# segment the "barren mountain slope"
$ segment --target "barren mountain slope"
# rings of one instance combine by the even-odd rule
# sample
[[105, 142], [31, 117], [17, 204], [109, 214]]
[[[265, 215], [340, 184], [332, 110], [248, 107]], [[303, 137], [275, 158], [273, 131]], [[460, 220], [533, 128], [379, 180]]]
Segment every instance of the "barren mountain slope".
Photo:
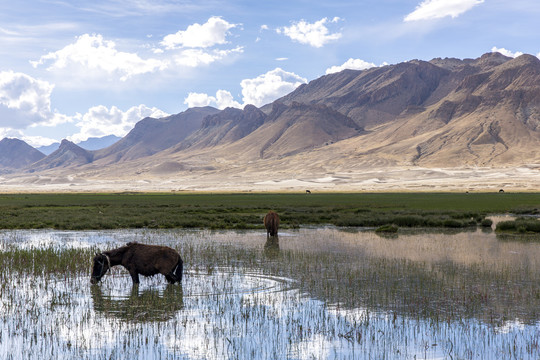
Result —
[[416, 114], [401, 114], [392, 122], [381, 125], [368, 133], [343, 142], [341, 152], [356, 157], [361, 157], [367, 161], [375, 159], [385, 159], [403, 165], [440, 166], [496, 166], [513, 165], [540, 162], [540, 61], [536, 57], [524, 55], [483, 72], [464, 77], [458, 87], [444, 98]]
[[[356, 180], [377, 172], [374, 184], [381, 182], [387, 173], [413, 177], [437, 173], [439, 183], [449, 182], [438, 168], [500, 169], [514, 167], [515, 172], [501, 172], [501, 177], [522, 174], [521, 167], [526, 166], [528, 176], [536, 171], [536, 164], [540, 164], [540, 60], [533, 56], [524, 55], [514, 59], [497, 54], [486, 54], [477, 59], [434, 59], [429, 62], [415, 60], [400, 64], [360, 71], [348, 70], [312, 81], [281, 99], [260, 109], [250, 105], [243, 109], [206, 109], [209, 113], [203, 116], [200, 109], [191, 109], [175, 116], [182, 117], [193, 111], [200, 128], [183, 137], [181, 121], [144, 119], [125, 138], [109, 148], [94, 154], [101, 156], [96, 162], [87, 156], [73, 156], [73, 150], [59, 160], [44, 159], [39, 170], [49, 169], [48, 173], [71, 179], [72, 175], [97, 181], [106, 180], [143, 183], [180, 183], [183, 188], [205, 183], [210, 187], [226, 183], [233, 188], [235, 183], [286, 183], [287, 179], [312, 179], [316, 182], [337, 184], [371, 179]], [[499, 172], [490, 170], [491, 181], [498, 181]], [[399, 188], [399, 181], [392, 186]]]
[[45, 155], [21, 140], [9, 138], [5, 138], [0, 141], [0, 172], [8, 172], [23, 168], [45, 157]]
[[209, 115], [216, 114], [219, 110], [211, 107], [204, 107], [200, 108], [191, 108], [181, 113], [160, 119], [146, 118], [138, 122], [133, 129], [124, 138], [107, 148], [95, 152], [96, 164], [101, 165], [110, 164], [139, 158], [147, 156], [176, 145], [200, 127], [204, 118]]
[[92, 162], [93, 158], [92, 152], [86, 150], [67, 140], [62, 140], [59, 148], [48, 156], [30, 165], [26, 170], [29, 172], [36, 172], [59, 168], [70, 168], [87, 164]]
[[253, 105], [247, 105], [243, 110], [232, 108], [227, 108], [213, 115], [206, 116], [202, 122], [200, 128], [189, 136], [179, 144], [174, 147], [174, 151], [180, 151], [188, 149], [195, 149], [210, 148], [219, 145], [227, 144], [238, 140], [249, 134], [262, 125], [266, 117], [264, 113]]

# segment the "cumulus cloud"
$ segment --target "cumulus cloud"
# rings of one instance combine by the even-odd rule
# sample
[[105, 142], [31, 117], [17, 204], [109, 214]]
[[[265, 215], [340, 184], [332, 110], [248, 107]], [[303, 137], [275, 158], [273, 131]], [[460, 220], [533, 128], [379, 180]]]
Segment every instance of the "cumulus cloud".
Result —
[[221, 18], [215, 16], [210, 18], [203, 24], [196, 23], [188, 26], [186, 30], [181, 30], [174, 34], [166, 35], [161, 43], [166, 49], [188, 48], [206, 48], [221, 44], [226, 44], [227, 42], [226, 38], [230, 34], [229, 30], [238, 26], [238, 24], [232, 24]]
[[241, 81], [242, 92], [244, 104], [252, 104], [256, 106], [261, 106], [271, 102], [291, 92], [302, 84], [307, 82], [307, 79], [301, 77], [291, 72], [284, 71], [280, 67], [252, 79], [245, 79]]
[[182, 51], [174, 57], [174, 62], [178, 65], [190, 67], [197, 67], [201, 65], [208, 65], [212, 63], [223, 59], [234, 53], [243, 53], [243, 47], [239, 46], [235, 48], [223, 50], [215, 49], [209, 51], [200, 49], [187, 49]]
[[[243, 46], [238, 46], [231, 48], [219, 48], [218, 45], [229, 44], [227, 38], [230, 34], [229, 30], [241, 26], [238, 24], [232, 24], [221, 18], [216, 16], [208, 19], [207, 23], [201, 24], [196, 23], [188, 26], [186, 30], [181, 30], [174, 34], [166, 35], [160, 43], [166, 51], [172, 51], [172, 60], [177, 65], [187, 67], [195, 67], [207, 65], [224, 59], [234, 54], [243, 53]], [[161, 50], [162, 54], [165, 51]]]
[[513, 52], [504, 48], [500, 48], [494, 47], [491, 50], [491, 52], [497, 52], [505, 56], [515, 58], [524, 54], [523, 52]]
[[231, 107], [242, 108], [246, 105], [251, 104], [259, 107], [269, 103], [291, 92], [302, 84], [307, 82], [307, 79], [301, 77], [291, 72], [287, 72], [280, 68], [277, 68], [252, 79], [245, 79], [241, 81], [243, 99], [243, 105], [235, 101], [231, 93], [225, 90], [218, 90], [215, 97], [202, 93], [191, 93], [185, 98], [184, 103], [191, 107], [207, 106], [210, 105], [222, 109], [226, 107]]
[[54, 86], [45, 81], [39, 80], [22, 73], [8, 71], [6, 72], [0, 72], [0, 124], [3, 128], [22, 129], [38, 124], [43, 125], [51, 123], [58, 123], [64, 121], [60, 115], [51, 112], [50, 99]]
[[224, 109], [228, 107], [242, 108], [242, 105], [235, 100], [230, 92], [225, 90], [218, 90], [215, 97], [207, 94], [201, 93], [189, 93], [189, 94], [184, 101], [184, 104], [187, 104], [189, 108], [196, 107], [213, 106], [219, 109]]
[[109, 75], [116, 74], [120, 76], [120, 80], [124, 81], [135, 75], [150, 73], [167, 68], [167, 63], [157, 59], [143, 59], [135, 53], [122, 52], [117, 50], [115, 42], [104, 40], [102, 35], [93, 35], [85, 34], [78, 37], [75, 42], [57, 51], [46, 54], [36, 61], [30, 61], [35, 68], [39, 66], [47, 64], [47, 70], [51, 71], [71, 69], [78, 69], [83, 71], [73, 71], [72, 74], [88, 74], [87, 71], [105, 73]]
[[90, 108], [84, 115], [78, 114], [77, 119], [76, 126], [80, 128], [79, 133], [72, 135], [68, 139], [75, 142], [85, 141], [90, 137], [100, 137], [112, 134], [121, 137], [125, 136], [134, 126], [137, 122], [146, 117], [150, 117], [159, 118], [168, 116], [168, 114], [154, 107], [150, 108], [141, 104], [142, 105], [132, 107], [125, 112], [115, 106], [109, 108], [105, 106], [101, 105]]
[[326, 70], [326, 74], [329, 74], [339, 72], [346, 69], [357, 70], [363, 70], [378, 66], [373, 63], [370, 63], [360, 59], [357, 59], [349, 58], [345, 63], [339, 66], [333, 66], [329, 68]]
[[330, 33], [330, 31], [326, 25], [330, 23], [336, 23], [340, 21], [340, 18], [336, 17], [331, 20], [324, 18], [314, 23], [309, 23], [304, 20], [300, 20], [299, 22], [294, 22], [291, 26], [287, 27], [287, 26], [279, 28], [275, 31], [279, 34], [282, 34], [289, 37], [289, 38], [302, 44], [307, 44], [314, 47], [319, 48], [330, 42], [341, 38], [342, 34], [338, 32]]
[[475, 6], [484, 2], [484, 0], [425, 0], [419, 4], [413, 12], [407, 15], [403, 20], [407, 22], [411, 21], [428, 20], [443, 18], [448, 16], [455, 18], [474, 7]]

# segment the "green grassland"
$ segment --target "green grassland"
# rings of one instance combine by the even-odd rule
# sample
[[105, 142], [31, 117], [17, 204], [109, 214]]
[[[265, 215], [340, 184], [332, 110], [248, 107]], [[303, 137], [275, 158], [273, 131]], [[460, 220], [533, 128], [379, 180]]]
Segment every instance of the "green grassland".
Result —
[[336, 193], [305, 194], [283, 193], [216, 193], [144, 193], [100, 194], [0, 194], [0, 229], [30, 229], [49, 228], [74, 230], [94, 229], [143, 228], [199, 228], [222, 229], [257, 229], [263, 227], [262, 219], [268, 210], [275, 210], [280, 214], [282, 228], [295, 228], [300, 226], [329, 224], [339, 226], [357, 226], [376, 227], [393, 224], [399, 227], [447, 227], [454, 228], [481, 225], [486, 215], [503, 213], [536, 214], [540, 208], [540, 193], [494, 193]]

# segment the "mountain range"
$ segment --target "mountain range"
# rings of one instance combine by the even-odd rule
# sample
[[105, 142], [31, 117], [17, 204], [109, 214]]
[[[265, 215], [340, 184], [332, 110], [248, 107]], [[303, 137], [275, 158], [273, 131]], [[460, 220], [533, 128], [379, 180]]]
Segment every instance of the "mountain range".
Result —
[[[109, 136], [97, 137], [91, 137], [84, 141], [78, 143], [76, 144], [87, 150], [97, 150], [108, 147], [116, 142], [122, 138], [114, 135], [107, 135]], [[58, 149], [61, 143], [60, 142], [56, 142], [46, 146], [42, 146], [35, 148], [39, 151], [46, 155], [49, 155]]]
[[87, 179], [135, 179], [143, 181], [184, 177], [190, 181], [203, 181], [208, 178], [226, 181], [251, 177], [260, 182], [312, 176], [321, 178], [358, 173], [375, 167], [389, 169], [398, 167], [437, 168], [496, 168], [530, 166], [540, 163], [540, 60], [531, 54], [512, 58], [497, 53], [487, 53], [476, 59], [437, 58], [430, 61], [416, 60], [364, 70], [347, 70], [323, 76], [299, 87], [287, 95], [260, 108], [248, 104], [244, 109], [229, 108], [220, 110], [211, 107], [191, 108], [181, 113], [160, 119], [144, 118], [125, 137], [102, 149], [89, 151], [64, 139], [57, 150], [46, 156], [20, 141], [5, 139], [0, 142], [0, 170], [14, 177], [34, 174], [63, 176], [68, 174]]

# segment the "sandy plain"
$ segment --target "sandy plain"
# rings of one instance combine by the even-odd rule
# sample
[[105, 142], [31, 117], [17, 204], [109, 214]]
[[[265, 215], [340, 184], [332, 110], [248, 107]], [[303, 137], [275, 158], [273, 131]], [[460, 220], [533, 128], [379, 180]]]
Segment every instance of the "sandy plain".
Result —
[[0, 192], [6, 193], [37, 192], [228, 192], [303, 192], [307, 190], [325, 192], [489, 192], [495, 192], [500, 190], [516, 192], [540, 192], [540, 166], [531, 165], [517, 167], [495, 168], [428, 168], [411, 166], [407, 167], [372, 167], [344, 169], [330, 172], [306, 171], [279, 171], [265, 170], [251, 171], [234, 167], [211, 170], [195, 170], [158, 174], [150, 172], [103, 174], [94, 174], [87, 172], [75, 172], [8, 175], [0, 176]]

